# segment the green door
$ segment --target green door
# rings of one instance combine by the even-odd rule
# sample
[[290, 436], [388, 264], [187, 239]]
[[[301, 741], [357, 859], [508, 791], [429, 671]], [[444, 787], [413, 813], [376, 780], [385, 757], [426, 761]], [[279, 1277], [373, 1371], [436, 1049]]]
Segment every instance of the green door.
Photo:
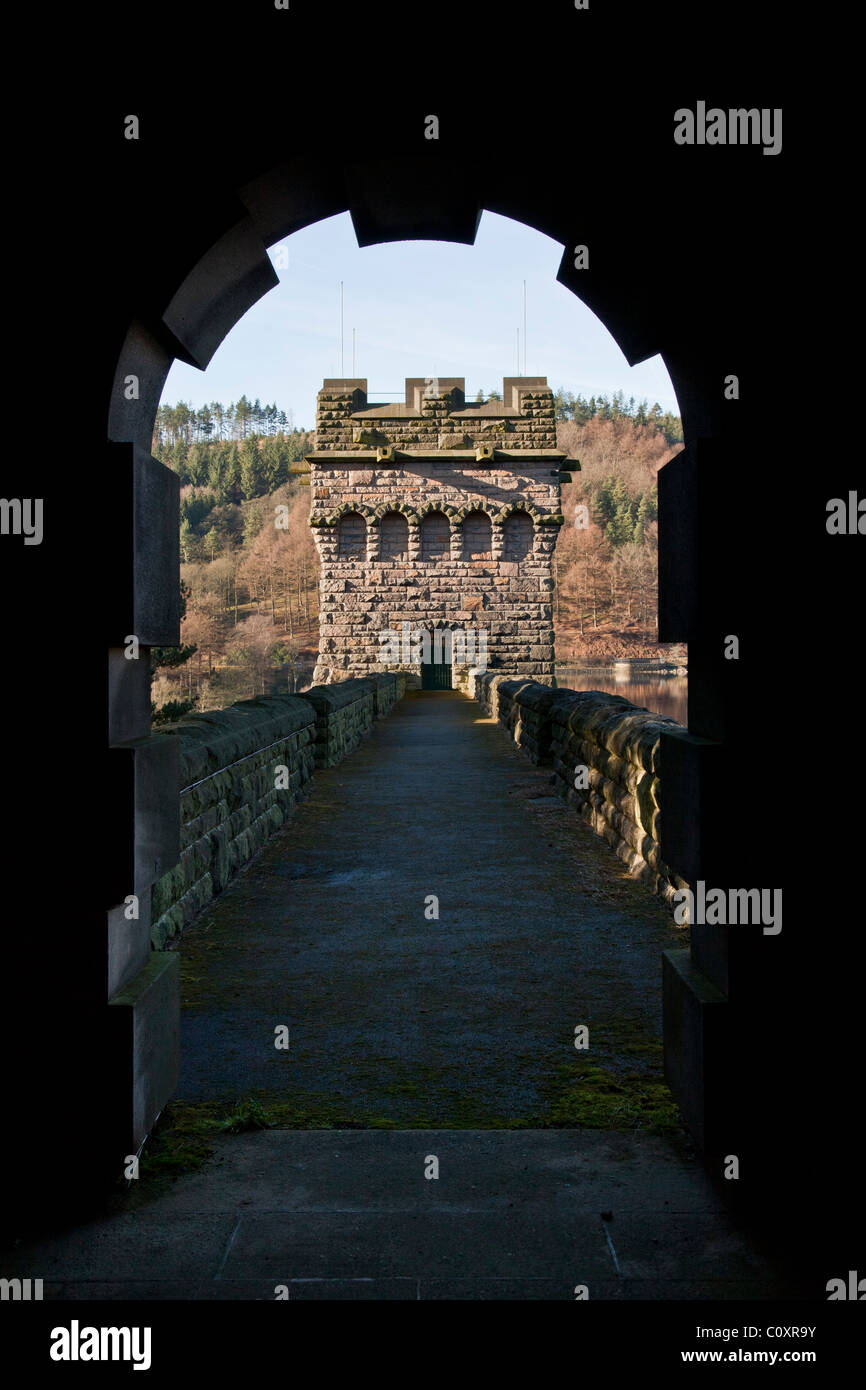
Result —
[[421, 671], [422, 679], [422, 690], [452, 689], [451, 664], [446, 662], [436, 663], [422, 663]]

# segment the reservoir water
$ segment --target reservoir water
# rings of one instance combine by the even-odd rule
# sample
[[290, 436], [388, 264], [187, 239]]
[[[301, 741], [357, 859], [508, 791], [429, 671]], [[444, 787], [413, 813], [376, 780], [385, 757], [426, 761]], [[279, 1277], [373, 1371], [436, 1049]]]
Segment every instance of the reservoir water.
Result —
[[556, 686], [579, 690], [596, 690], [621, 696], [638, 706], [671, 718], [687, 726], [687, 700], [688, 676], [663, 676], [653, 672], [641, 673], [640, 668], [632, 667], [631, 673], [618, 672], [612, 667], [586, 669], [556, 665]]

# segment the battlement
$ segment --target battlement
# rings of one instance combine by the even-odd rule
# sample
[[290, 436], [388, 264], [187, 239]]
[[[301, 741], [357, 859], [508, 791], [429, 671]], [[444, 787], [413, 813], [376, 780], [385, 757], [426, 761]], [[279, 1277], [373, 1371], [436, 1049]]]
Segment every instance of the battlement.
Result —
[[545, 377], [504, 377], [501, 400], [466, 402], [464, 378], [405, 378], [405, 399], [401, 402], [369, 402], [366, 379], [325, 379], [317, 398], [317, 452], [350, 451], [366, 446], [435, 450], [472, 449], [493, 443], [515, 450], [556, 450], [556, 438], [553, 393]]

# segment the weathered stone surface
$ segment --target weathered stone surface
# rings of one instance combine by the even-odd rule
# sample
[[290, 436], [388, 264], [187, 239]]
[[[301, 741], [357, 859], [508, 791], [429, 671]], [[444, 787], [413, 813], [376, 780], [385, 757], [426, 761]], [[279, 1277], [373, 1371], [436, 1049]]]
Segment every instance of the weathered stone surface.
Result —
[[[452, 684], [464, 689], [472, 666], [489, 663], [540, 678], [552, 674], [552, 556], [561, 515], [553, 401], [544, 378], [508, 379], [502, 401], [466, 406], [462, 379], [407, 380], [405, 403], [368, 405], [363, 382], [341, 393], [329, 382], [318, 397], [316, 454], [310, 456], [313, 505], [310, 518], [321, 563], [320, 650], [313, 681], [326, 685], [399, 668], [419, 684], [422, 654], [403, 644], [403, 623], [412, 632], [431, 632], [442, 624], [487, 633], [487, 657], [453, 661]], [[385, 631], [399, 635], [399, 657], [385, 646]], [[501, 451], [530, 450], [518, 460], [496, 454]], [[380, 467], [373, 469], [366, 462], [375, 447]]]
[[277, 696], [245, 701], [222, 710], [192, 716], [160, 734], [180, 742], [180, 776], [181, 854], [178, 863], [153, 885], [151, 943], [157, 950], [163, 949], [231, 880], [237, 872], [289, 818], [316, 766], [332, 766], [356, 746], [378, 718], [383, 718], [403, 695], [406, 681], [403, 673], [391, 673], [315, 688], [301, 696]]
[[302, 788], [312, 775], [315, 755], [315, 714], [308, 703], [295, 696], [286, 695], [243, 701], [223, 710], [196, 714], [155, 736], [176, 739], [180, 745], [180, 780], [181, 856], [177, 865], [153, 885], [152, 896], [152, 945], [161, 950], [228, 883], [234, 874], [284, 821], [300, 797]]
[[[631, 876], [647, 881], [670, 905], [676, 890], [688, 885], [665, 864], [660, 849], [661, 797], [659, 751], [662, 734], [686, 733], [675, 721], [638, 708], [620, 696], [594, 691], [576, 692], [509, 675], [488, 673], [470, 678], [469, 693], [482, 704], [489, 716], [498, 720], [534, 762], [553, 766], [559, 792], [575, 805], [583, 819], [609, 844], [628, 867]], [[586, 767], [586, 787], [576, 786], [578, 767]]]
[[130, 1058], [130, 1072], [142, 1080], [128, 1093], [128, 1108], [124, 1122], [125, 1136], [134, 1153], [153, 1124], [165, 1100], [175, 1090], [179, 1069], [179, 960], [175, 954], [153, 951], [140, 971], [111, 1000], [109, 1006], [109, 1038], [116, 1055]]

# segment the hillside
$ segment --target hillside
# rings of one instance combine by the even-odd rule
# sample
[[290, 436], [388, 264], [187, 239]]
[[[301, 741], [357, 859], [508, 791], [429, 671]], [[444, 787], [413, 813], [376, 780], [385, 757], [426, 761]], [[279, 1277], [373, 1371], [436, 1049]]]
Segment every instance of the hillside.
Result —
[[[566, 518], [556, 549], [554, 615], [558, 661], [610, 660], [665, 655], [657, 643], [657, 475], [660, 468], [682, 448], [659, 427], [637, 423], [630, 415], [606, 416], [600, 412], [581, 424], [572, 419], [559, 422], [557, 430], [558, 445], [581, 464], [581, 470], [572, 472], [572, 483], [563, 485], [563, 512]], [[579, 507], [587, 510], [578, 518]]]

